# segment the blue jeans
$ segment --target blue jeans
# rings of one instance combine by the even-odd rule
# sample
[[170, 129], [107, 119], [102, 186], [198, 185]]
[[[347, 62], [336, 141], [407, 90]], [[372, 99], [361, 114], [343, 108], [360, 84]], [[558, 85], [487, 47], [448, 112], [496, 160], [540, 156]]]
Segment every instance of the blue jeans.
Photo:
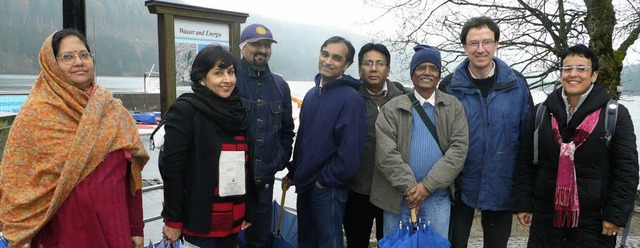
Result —
[[273, 185], [273, 181], [266, 184], [262, 184], [256, 185], [256, 191], [258, 199], [257, 205], [255, 211], [256, 213], [251, 227], [245, 230], [246, 248], [265, 248], [269, 247], [269, 242], [271, 237], [272, 215]]
[[342, 224], [344, 216], [345, 206], [348, 196], [349, 188], [344, 186], [336, 187], [320, 188], [316, 186], [304, 192], [298, 192], [297, 197], [298, 231], [298, 246], [308, 248], [343, 248], [343, 239]]
[[[449, 230], [450, 212], [451, 208], [449, 196], [447, 193], [442, 194], [437, 192], [437, 194], [433, 194], [427, 197], [416, 214], [419, 222], [431, 225], [432, 230], [447, 239]], [[411, 213], [408, 207], [405, 199], [403, 199], [401, 205], [401, 212], [399, 216], [390, 212], [384, 211], [383, 221], [384, 223], [384, 235], [386, 236], [392, 234], [398, 227], [401, 220], [403, 224], [409, 224]]]

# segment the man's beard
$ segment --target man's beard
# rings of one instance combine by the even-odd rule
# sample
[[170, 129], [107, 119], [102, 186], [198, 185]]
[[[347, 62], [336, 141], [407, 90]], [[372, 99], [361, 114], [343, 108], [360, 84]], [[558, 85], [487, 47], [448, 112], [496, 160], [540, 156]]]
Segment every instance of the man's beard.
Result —
[[[252, 66], [257, 69], [264, 69], [266, 66], [268, 62], [267, 61], [267, 55], [263, 53], [256, 53], [253, 57]], [[261, 55], [262, 56], [262, 60], [258, 59]]]

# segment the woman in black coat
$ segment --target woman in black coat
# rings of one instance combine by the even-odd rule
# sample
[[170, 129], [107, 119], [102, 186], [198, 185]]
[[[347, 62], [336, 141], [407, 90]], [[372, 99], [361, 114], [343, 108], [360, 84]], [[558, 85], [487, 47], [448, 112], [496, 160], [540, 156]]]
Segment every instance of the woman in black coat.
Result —
[[[164, 182], [164, 206], [162, 214], [164, 221], [163, 233], [166, 243], [175, 243], [181, 235], [189, 242], [200, 247], [235, 247], [237, 233], [249, 227], [251, 221], [245, 216], [247, 200], [251, 198], [244, 193], [253, 191], [245, 188], [250, 180], [246, 180], [247, 146], [243, 132], [248, 125], [247, 114], [241, 103], [235, 75], [236, 59], [231, 53], [219, 45], [209, 45], [201, 50], [195, 57], [190, 74], [194, 94], [183, 94], [180, 98], [187, 97], [191, 100], [177, 100], [168, 110], [165, 127], [165, 140], [162, 158], [163, 164], [160, 168], [162, 178]], [[233, 177], [228, 175], [228, 171], [241, 172]]]
[[610, 97], [603, 86], [596, 82], [599, 66], [598, 58], [592, 50], [583, 45], [575, 45], [564, 52], [561, 58], [561, 79], [562, 87], [551, 93], [546, 100], [547, 114], [543, 116], [539, 129], [539, 164], [533, 165], [533, 138], [535, 115], [530, 117], [528, 129], [530, 135], [525, 136], [519, 153], [519, 163], [514, 176], [514, 210], [522, 226], [530, 226], [528, 247], [615, 247], [616, 236], [625, 225], [633, 209], [636, 189], [638, 184], [638, 157], [633, 125], [628, 110], [619, 103], [615, 133], [608, 145], [605, 138], [605, 109]]

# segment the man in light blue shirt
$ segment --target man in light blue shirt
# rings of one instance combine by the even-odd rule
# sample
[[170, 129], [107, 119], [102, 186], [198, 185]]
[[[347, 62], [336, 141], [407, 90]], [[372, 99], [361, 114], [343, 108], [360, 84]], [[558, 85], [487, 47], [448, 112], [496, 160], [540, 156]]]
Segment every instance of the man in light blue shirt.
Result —
[[371, 192], [371, 202], [384, 210], [384, 232], [387, 236], [396, 230], [400, 221], [407, 224], [410, 214], [410, 209], [416, 209], [419, 220], [423, 223], [429, 223], [434, 231], [445, 238], [448, 234], [450, 211], [449, 187], [462, 169], [466, 157], [468, 142], [468, 128], [462, 104], [454, 97], [439, 91], [436, 87], [440, 78], [441, 62], [440, 52], [435, 48], [424, 45], [419, 45], [414, 48], [416, 52], [411, 60], [410, 71], [415, 91], [407, 95], [396, 97], [382, 106], [376, 122], [376, 161]]

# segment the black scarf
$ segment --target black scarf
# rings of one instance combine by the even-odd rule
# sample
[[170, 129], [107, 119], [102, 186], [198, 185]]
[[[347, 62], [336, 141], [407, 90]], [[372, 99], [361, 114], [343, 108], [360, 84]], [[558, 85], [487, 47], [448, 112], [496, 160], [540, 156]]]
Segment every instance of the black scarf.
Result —
[[242, 104], [238, 89], [236, 87], [228, 98], [222, 98], [208, 88], [197, 83], [192, 84], [192, 90], [194, 91], [196, 98], [202, 102], [208, 107], [210, 111], [200, 111], [207, 116], [207, 118], [213, 121], [224, 131], [232, 134], [244, 131], [248, 126], [248, 116], [246, 111]]

